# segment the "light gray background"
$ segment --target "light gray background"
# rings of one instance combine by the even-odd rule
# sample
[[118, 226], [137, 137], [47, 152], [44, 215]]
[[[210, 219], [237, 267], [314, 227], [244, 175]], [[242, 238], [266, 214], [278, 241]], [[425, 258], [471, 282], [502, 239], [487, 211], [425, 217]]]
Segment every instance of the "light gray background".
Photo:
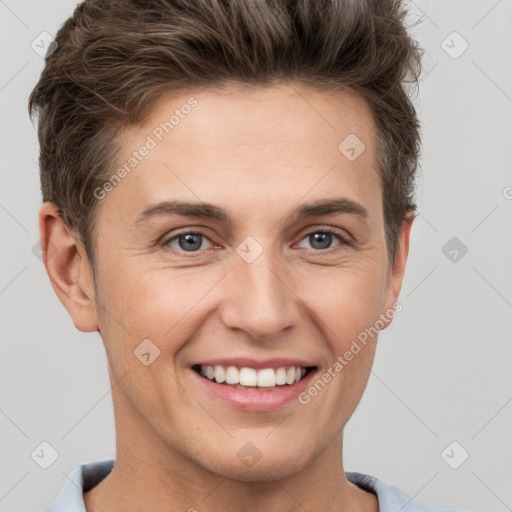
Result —
[[[413, 226], [410, 255], [401, 296], [404, 308], [390, 328], [381, 333], [374, 369], [361, 404], [345, 429], [345, 469], [370, 473], [424, 502], [473, 511], [512, 511], [512, 314], [512, 187], [512, 118], [512, 0], [417, 1], [411, 5], [411, 22], [423, 16], [423, 23], [411, 32], [426, 49], [420, 95], [416, 101], [423, 127], [424, 149], [417, 194], [420, 214]], [[78, 332], [52, 289], [43, 266], [31, 250], [38, 241], [37, 213], [41, 202], [38, 177], [38, 148], [35, 129], [28, 120], [26, 102], [44, 63], [30, 45], [44, 31], [54, 34], [76, 6], [76, 1], [61, 0], [49, 2], [0, 0], [1, 75], [0, 80], [2, 163], [0, 197], [0, 220], [2, 228], [0, 291], [1, 310], [0, 511], [40, 512], [56, 497], [72, 469], [80, 463], [114, 457], [114, 423], [105, 354], [99, 334]], [[45, 471], [30, 456], [43, 440], [49, 442], [60, 454], [56, 461]], [[468, 247], [468, 253], [454, 263], [441, 250], [454, 235]], [[461, 445], [448, 453], [451, 464], [458, 462], [464, 449], [470, 456], [458, 469], [451, 469], [440, 454], [454, 440]], [[451, 32], [456, 31], [470, 44], [467, 50], [455, 59], [464, 42]]]

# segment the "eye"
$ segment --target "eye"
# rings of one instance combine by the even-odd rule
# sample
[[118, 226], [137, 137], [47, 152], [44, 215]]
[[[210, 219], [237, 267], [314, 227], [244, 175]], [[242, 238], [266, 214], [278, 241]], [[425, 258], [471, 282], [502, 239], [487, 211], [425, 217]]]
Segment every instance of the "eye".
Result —
[[312, 244], [313, 249], [323, 251], [327, 249], [332, 249], [331, 244], [333, 240], [333, 237], [338, 239], [341, 242], [336, 246], [350, 245], [347, 239], [340, 233], [338, 231], [331, 228], [326, 228], [319, 230], [313, 231], [306, 235], [302, 240], [307, 240]]
[[[311, 244], [313, 250], [321, 251], [325, 252], [329, 249], [333, 249], [339, 246], [350, 245], [350, 242], [338, 231], [331, 228], [318, 229], [307, 234], [301, 241], [308, 240]], [[191, 232], [184, 232], [177, 234], [161, 244], [165, 247], [172, 247], [175, 251], [179, 252], [198, 253], [200, 249], [204, 249], [203, 244], [204, 240], [210, 241], [206, 234], [200, 231], [195, 231]], [[337, 238], [339, 242], [336, 246], [332, 247], [333, 238]]]
[[[196, 252], [201, 249], [203, 244], [203, 240], [205, 239], [209, 240], [205, 234], [201, 232], [183, 232], [172, 237], [162, 244], [165, 246], [170, 246], [175, 249], [179, 251], [192, 252]], [[177, 242], [177, 246], [172, 244], [172, 242]]]

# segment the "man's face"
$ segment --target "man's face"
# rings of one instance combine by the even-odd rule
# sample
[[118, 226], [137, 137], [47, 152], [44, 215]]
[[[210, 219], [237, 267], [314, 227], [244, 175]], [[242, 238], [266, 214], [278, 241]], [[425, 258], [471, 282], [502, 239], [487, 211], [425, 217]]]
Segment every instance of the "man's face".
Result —
[[[100, 201], [97, 250], [98, 323], [113, 373], [113, 392], [118, 442], [130, 443], [132, 453], [158, 453], [165, 462], [167, 452], [221, 475], [235, 475], [245, 481], [290, 476], [314, 461], [337, 439], [363, 394], [374, 358], [376, 338], [370, 338], [349, 361], [344, 356], [365, 329], [374, 326], [380, 315], [393, 307], [402, 277], [393, 275], [386, 253], [381, 185], [376, 162], [376, 136], [370, 110], [362, 99], [345, 92], [312, 92], [297, 85], [275, 86], [250, 92], [235, 89], [207, 90], [161, 100], [143, 126], [128, 129], [119, 137], [123, 147], [116, 170], [138, 152], [127, 168], [131, 171]], [[208, 203], [224, 216], [189, 216], [159, 209], [159, 214], [143, 215], [144, 211], [162, 202]], [[343, 199], [342, 208], [299, 215], [301, 207]], [[262, 383], [259, 389], [244, 389], [207, 379], [213, 375], [235, 381], [240, 375], [245, 384]], [[160, 124], [167, 122], [177, 108], [179, 120], [167, 134]], [[300, 382], [283, 384], [283, 371], [290, 382], [305, 371], [289, 369], [296, 367], [308, 370]], [[198, 102], [191, 108], [183, 107], [192, 96]], [[317, 393], [308, 391], [324, 376], [324, 385], [317, 384]], [[345, 361], [341, 369], [334, 362]]]

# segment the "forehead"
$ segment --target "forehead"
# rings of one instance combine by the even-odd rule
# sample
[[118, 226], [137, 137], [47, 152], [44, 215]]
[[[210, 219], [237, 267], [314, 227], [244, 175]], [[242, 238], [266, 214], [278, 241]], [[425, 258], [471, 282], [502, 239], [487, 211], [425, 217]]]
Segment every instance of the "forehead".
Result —
[[[189, 143], [192, 129], [195, 133], [193, 146], [187, 144], [182, 150], [193, 151], [196, 155], [204, 149], [211, 149], [213, 145], [219, 152], [226, 148], [249, 148], [255, 145], [277, 145], [294, 144], [297, 151], [297, 143], [302, 142], [310, 149], [311, 145], [335, 147], [350, 134], [356, 135], [371, 151], [373, 143], [374, 123], [370, 108], [364, 98], [353, 91], [316, 90], [299, 84], [289, 83], [263, 87], [229, 86], [191, 91], [177, 95], [163, 95], [153, 108], [151, 114], [143, 124], [129, 131], [134, 138], [150, 133], [157, 139], [173, 139], [178, 144], [184, 140]], [[214, 146], [222, 139], [222, 146]], [[172, 126], [169, 131], [169, 121]]]
[[108, 195], [108, 204], [133, 222], [148, 203], [176, 199], [219, 203], [244, 210], [250, 205], [261, 208], [265, 205], [287, 208], [296, 203], [304, 196], [311, 200], [320, 197], [342, 195], [370, 202], [380, 196], [380, 179], [376, 164], [376, 145], [375, 128], [370, 108], [362, 97], [350, 91], [316, 91], [297, 84], [282, 84], [260, 88], [225, 87], [216, 89], [208, 88], [161, 96], [144, 123], [125, 129], [120, 135], [121, 150], [115, 170], [124, 168], [123, 178]]

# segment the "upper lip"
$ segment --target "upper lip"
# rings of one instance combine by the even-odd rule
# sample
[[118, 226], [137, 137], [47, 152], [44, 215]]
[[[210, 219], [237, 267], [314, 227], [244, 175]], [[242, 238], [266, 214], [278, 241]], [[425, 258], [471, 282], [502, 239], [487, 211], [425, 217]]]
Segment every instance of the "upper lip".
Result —
[[316, 366], [312, 362], [304, 359], [286, 358], [276, 358], [261, 360], [248, 357], [238, 357], [234, 358], [218, 358], [199, 361], [190, 366], [194, 366], [200, 365], [205, 366], [234, 366], [239, 368], [246, 367], [257, 369], [287, 367], [309, 367]]

